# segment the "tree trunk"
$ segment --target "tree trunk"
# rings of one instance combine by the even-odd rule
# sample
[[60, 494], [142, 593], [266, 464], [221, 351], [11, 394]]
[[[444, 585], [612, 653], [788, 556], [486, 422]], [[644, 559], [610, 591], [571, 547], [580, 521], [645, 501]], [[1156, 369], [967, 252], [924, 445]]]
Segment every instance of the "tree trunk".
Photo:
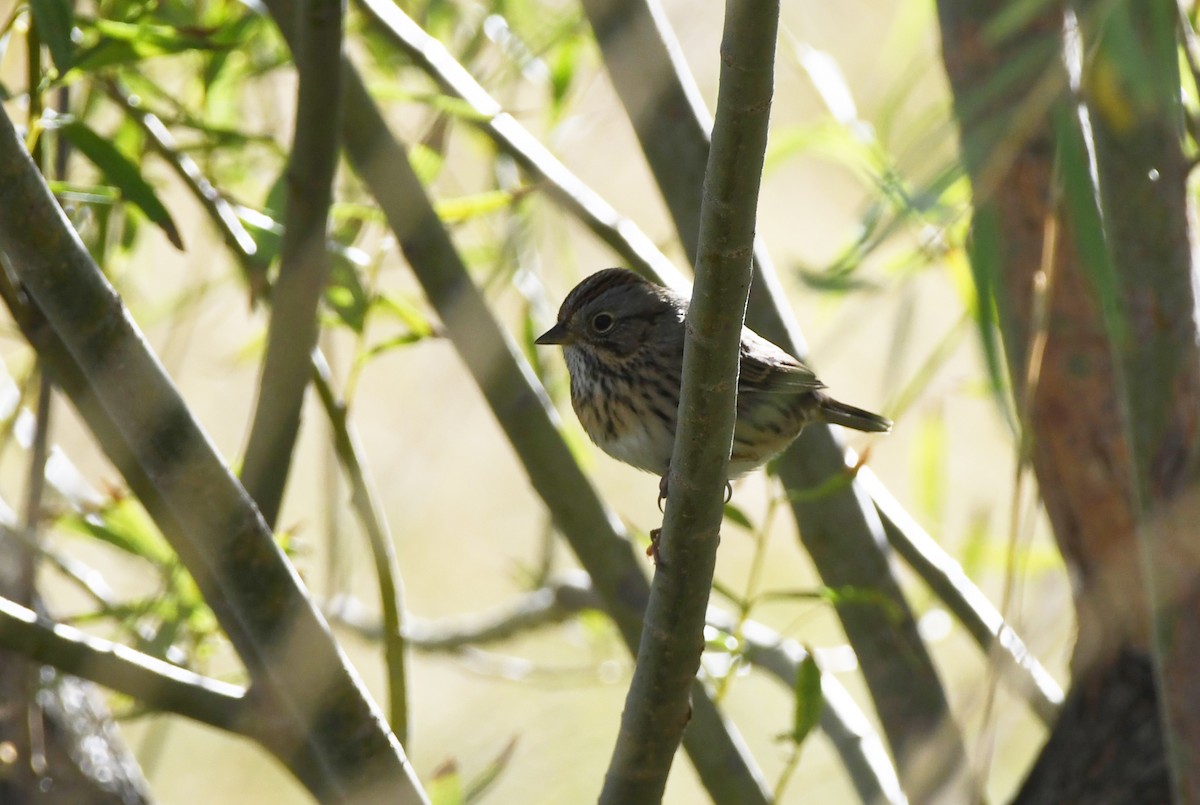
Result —
[[[1178, 529], [1194, 480], [1198, 358], [1180, 140], [1167, 104], [1130, 97], [1134, 118], [1118, 131], [1107, 108], [1091, 109], [1099, 189], [1091, 185], [1083, 127], [1064, 59], [1064, 5], [1052, 2], [1005, 34], [994, 23], [1009, 4], [995, 0], [940, 0], [944, 60], [954, 95], [964, 161], [974, 187], [972, 259], [983, 307], [995, 302], [1015, 398], [1046, 510], [1073, 582], [1079, 636], [1072, 659], [1074, 683], [1061, 717], [1016, 800], [1029, 803], [1170, 802], [1172, 792], [1159, 681], [1191, 643], [1176, 631], [1174, 612], [1186, 618], [1195, 589], [1196, 556], [1180, 548], [1189, 529]], [[1100, 48], [1105, 21], [1088, 18], [1080, 25], [1089, 59], [1083, 84]], [[1089, 184], [1072, 195], [1072, 158]]]

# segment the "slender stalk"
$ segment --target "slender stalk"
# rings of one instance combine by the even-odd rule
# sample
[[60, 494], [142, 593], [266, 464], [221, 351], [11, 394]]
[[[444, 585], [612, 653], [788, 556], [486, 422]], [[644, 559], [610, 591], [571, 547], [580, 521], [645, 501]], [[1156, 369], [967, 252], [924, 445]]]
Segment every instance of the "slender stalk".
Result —
[[311, 354], [317, 343], [319, 304], [331, 271], [325, 243], [339, 144], [341, 94], [342, 0], [297, 0], [295, 61], [299, 77], [296, 120], [287, 173], [287, 190], [279, 276], [272, 288], [272, 310], [256, 407], [240, 478], [270, 527], [275, 526], [301, 421], [302, 404], [311, 373]]
[[704, 619], [715, 566], [729, 454], [735, 420], [741, 333], [750, 283], [755, 222], [773, 87], [774, 56], [778, 25], [778, 4], [727, 0], [721, 54], [722, 67], [713, 142], [706, 171], [695, 286], [688, 312], [678, 425], [669, 475], [669, 494], [658, 550], [659, 560], [646, 613], [643, 635], [618, 737], [599, 801], [608, 805], [659, 802], [688, 717], [688, 691], [703, 652]]
[[401, 580], [393, 539], [378, 502], [378, 497], [360, 460], [364, 452], [356, 434], [349, 422], [345, 405], [338, 400], [334, 390], [329, 368], [320, 352], [313, 352], [311, 376], [334, 437], [334, 449], [350, 484], [352, 507], [358, 516], [371, 548], [379, 585], [390, 715], [392, 729], [404, 745], [408, 746], [408, 703], [406, 673], [406, 639], [402, 624], [402, 600]]

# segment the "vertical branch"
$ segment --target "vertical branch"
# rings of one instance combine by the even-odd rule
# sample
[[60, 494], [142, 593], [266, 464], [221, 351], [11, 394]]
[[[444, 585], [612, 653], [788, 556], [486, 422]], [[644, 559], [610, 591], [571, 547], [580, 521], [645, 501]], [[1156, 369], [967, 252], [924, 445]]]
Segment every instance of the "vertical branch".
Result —
[[[797, 498], [791, 503], [802, 541], [826, 584], [870, 589], [889, 600], [889, 608], [839, 605], [838, 613], [861, 667], [908, 793], [917, 798], [939, 788], [949, 796], [970, 797], [970, 780], [964, 773], [966, 757], [943, 688], [888, 560], [883, 527], [863, 487], [854, 481], [820, 499]], [[709, 118], [658, 0], [585, 0], [584, 4], [615, 87], [625, 107], [688, 255], [696, 254], [702, 177], [708, 153]], [[805, 341], [788, 308], [765, 245], [759, 241], [754, 248], [754, 272], [746, 318], [752, 328], [797, 357], [805, 358]], [[845, 469], [845, 449], [827, 427], [808, 428], [780, 461], [780, 476], [788, 490], [812, 488]], [[951, 558], [921, 535], [892, 527], [888, 533], [919, 561], [913, 565], [919, 573], [931, 565], [951, 565]], [[981, 620], [989, 614], [933, 578], [926, 578], [940, 593], [952, 593], [951, 608]]]
[[329, 257], [325, 246], [328, 214], [338, 153], [341, 99], [342, 6], [340, 0], [298, 0], [295, 60], [299, 76], [298, 100], [293, 142], [287, 173], [287, 189], [280, 273], [272, 291], [272, 310], [258, 399], [241, 474], [242, 482], [270, 526], [275, 526], [299, 428], [303, 397], [311, 372], [311, 354], [317, 343], [319, 302], [329, 274]]
[[601, 796], [602, 804], [660, 802], [673, 758], [689, 716], [688, 692], [701, 658], [705, 612], [713, 575], [723, 511], [722, 498], [734, 428], [740, 341], [751, 277], [751, 264], [758, 197], [773, 87], [774, 56], [778, 22], [778, 4], [728, 0], [721, 52], [722, 67], [716, 121], [706, 174], [701, 219], [696, 282], [688, 314], [678, 427], [670, 472], [670, 490], [659, 549], [660, 563], [652, 586], [636, 668], [627, 698], [620, 731]]

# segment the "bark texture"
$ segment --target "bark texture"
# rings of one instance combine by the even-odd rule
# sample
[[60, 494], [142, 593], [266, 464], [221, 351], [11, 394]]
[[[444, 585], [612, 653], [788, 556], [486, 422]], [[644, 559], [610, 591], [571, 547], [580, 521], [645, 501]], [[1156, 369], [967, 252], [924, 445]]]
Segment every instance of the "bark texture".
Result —
[[[1129, 106], [1138, 113], [1115, 132], [1104, 119], [1095, 127], [1100, 193], [1070, 185], [1069, 160], [1086, 154], [1083, 128], [1065, 66], [1063, 4], [1052, 3], [1007, 33], [993, 24], [1009, 4], [995, 0], [943, 0], [938, 4], [945, 66], [953, 89], [964, 160], [974, 186], [973, 262], [984, 305], [994, 297], [1014, 391], [1030, 440], [1030, 455], [1054, 534], [1072, 577], [1079, 636], [1072, 660], [1074, 683], [1060, 719], [1016, 801], [1023, 802], [1167, 802], [1171, 796], [1154, 662], [1154, 617], [1189, 600], [1194, 585], [1195, 551], [1177, 551], [1171, 578], [1154, 569], [1166, 546], [1183, 546], [1178, 523], [1192, 507], [1185, 492], [1194, 478], [1197, 357], [1190, 261], [1178, 259], [1188, 240], [1178, 133], [1164, 122], [1162, 108]], [[1100, 21], [1084, 20], [1085, 76], [1095, 68]], [[1173, 363], [1153, 375], [1144, 364], [1164, 342], [1171, 345]], [[1161, 584], [1156, 595], [1146, 579]]]

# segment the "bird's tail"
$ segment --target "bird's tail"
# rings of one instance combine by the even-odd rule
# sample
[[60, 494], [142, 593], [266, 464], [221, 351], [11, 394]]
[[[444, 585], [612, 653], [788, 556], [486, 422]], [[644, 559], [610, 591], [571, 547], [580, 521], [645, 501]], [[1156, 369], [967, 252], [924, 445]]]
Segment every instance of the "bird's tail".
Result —
[[825, 422], [864, 432], [887, 432], [891, 430], [893, 423], [888, 419], [879, 415], [840, 402], [825, 396], [821, 401], [820, 408], [821, 420]]

